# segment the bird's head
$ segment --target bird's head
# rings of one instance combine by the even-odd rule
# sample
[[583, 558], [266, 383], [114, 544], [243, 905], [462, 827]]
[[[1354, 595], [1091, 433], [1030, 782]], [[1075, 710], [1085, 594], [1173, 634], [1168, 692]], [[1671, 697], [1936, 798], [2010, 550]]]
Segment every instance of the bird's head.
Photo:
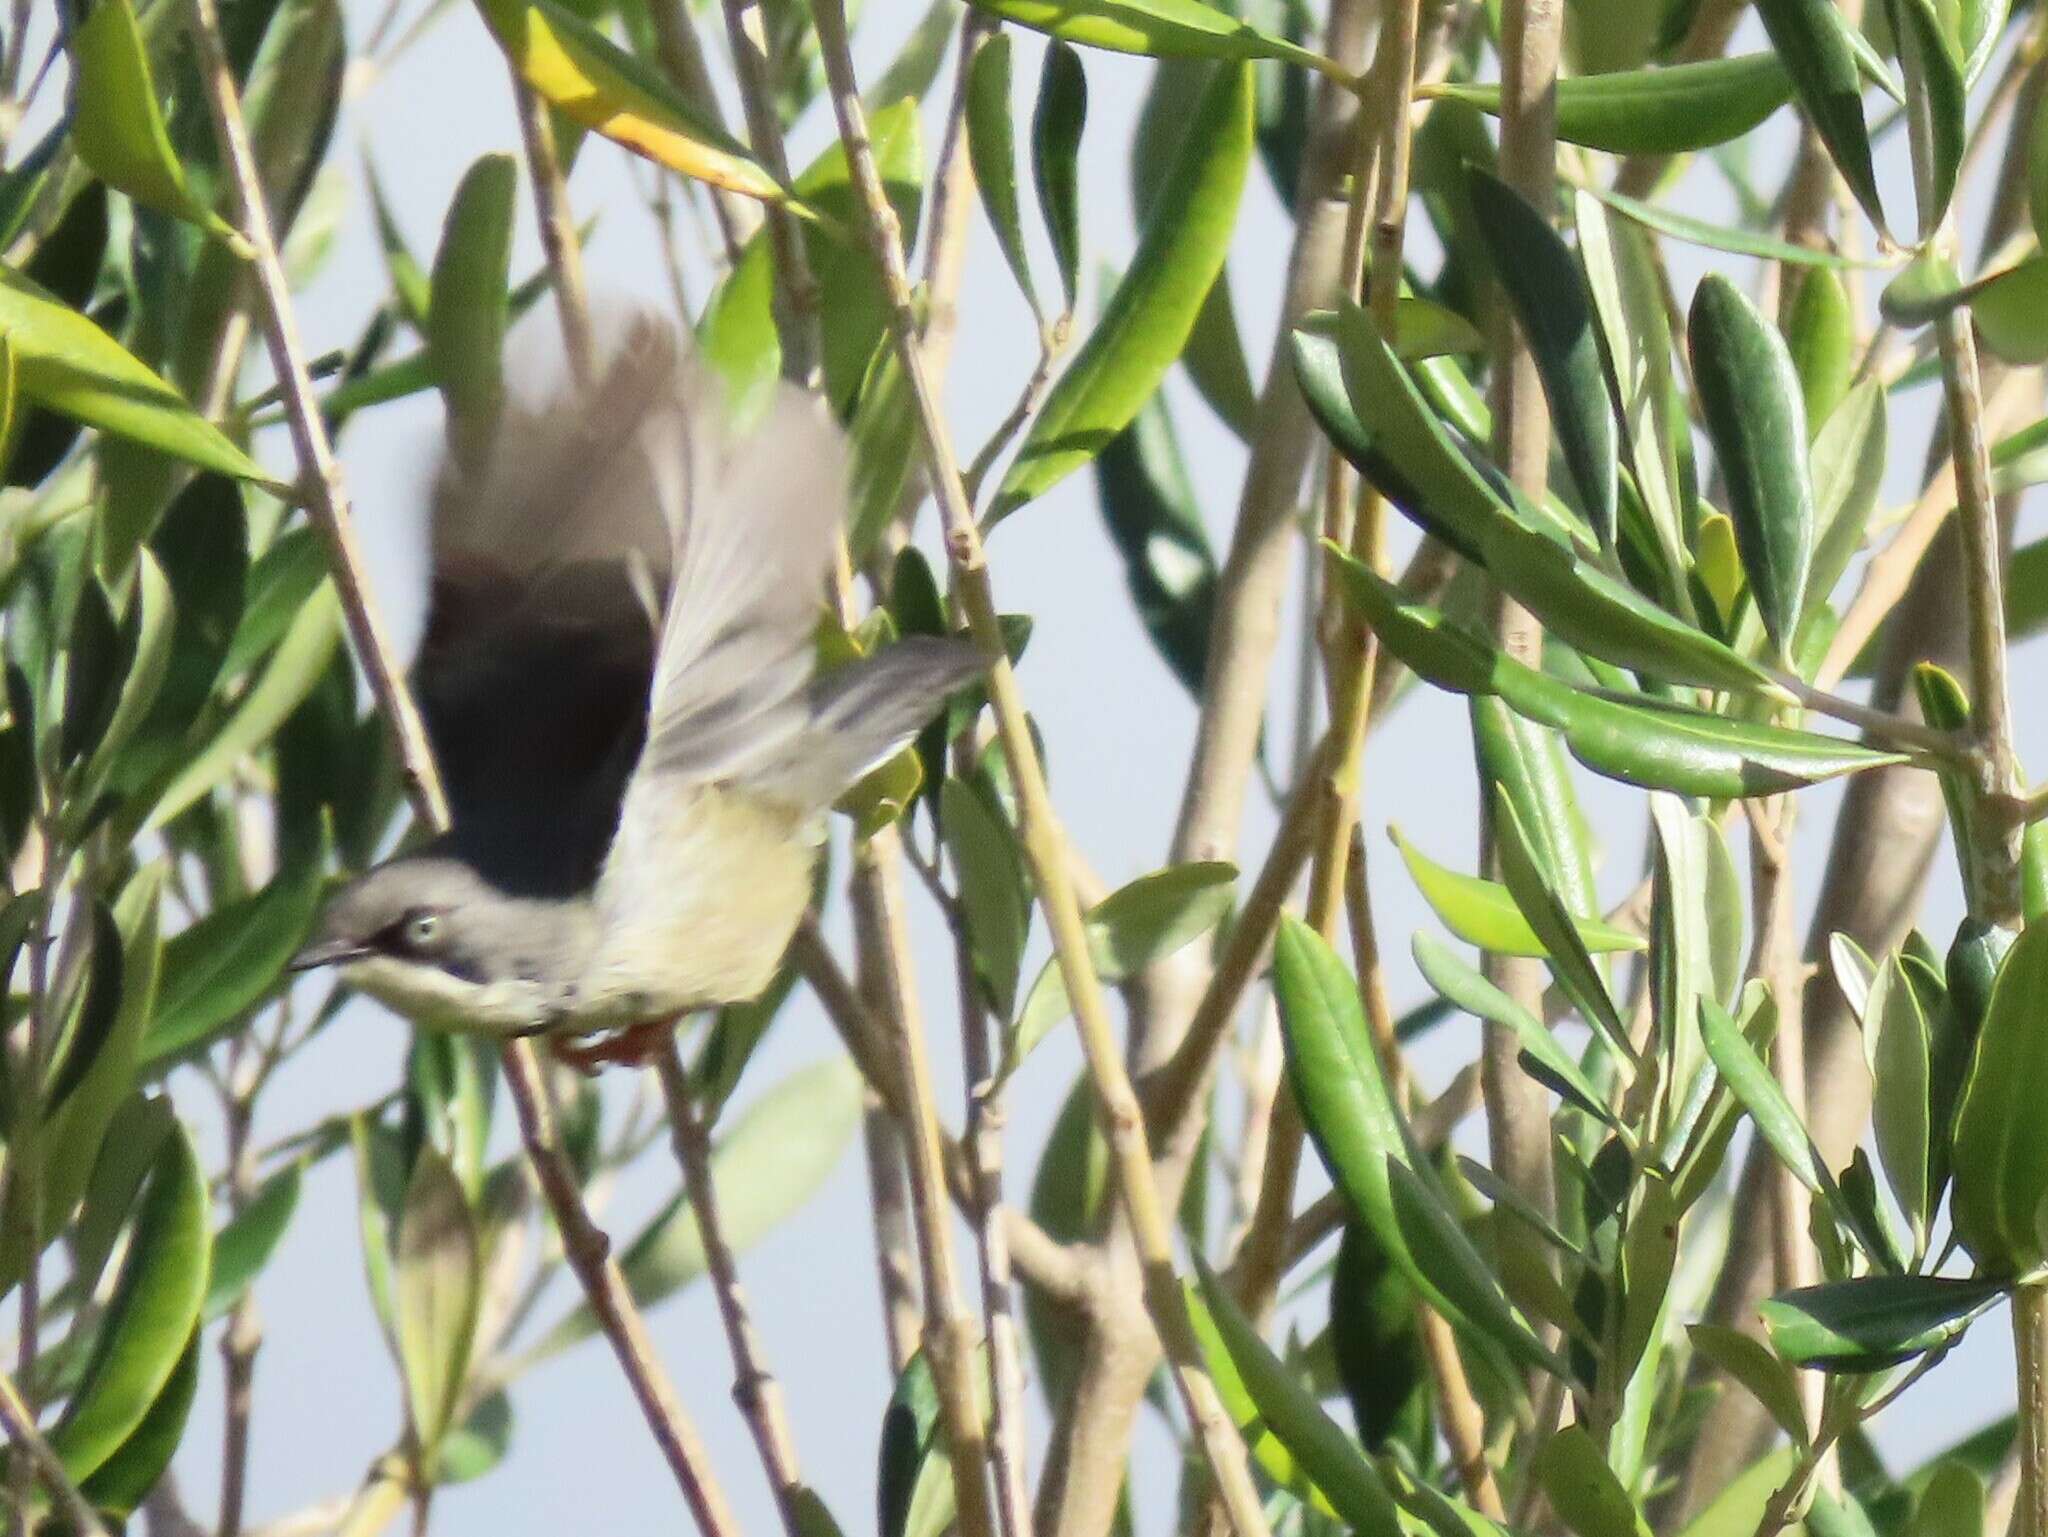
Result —
[[436, 854], [396, 858], [349, 881], [332, 897], [307, 942], [288, 964], [294, 972], [336, 965], [343, 980], [427, 1028], [513, 1034], [542, 1027], [551, 984], [580, 925], [568, 904], [536, 903], [505, 896], [460, 861]]

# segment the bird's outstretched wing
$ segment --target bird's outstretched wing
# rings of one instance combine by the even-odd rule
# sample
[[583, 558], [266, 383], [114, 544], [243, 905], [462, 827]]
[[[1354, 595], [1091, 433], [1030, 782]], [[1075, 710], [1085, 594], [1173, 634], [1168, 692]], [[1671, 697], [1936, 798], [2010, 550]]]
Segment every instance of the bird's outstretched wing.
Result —
[[647, 738], [629, 783], [597, 890], [612, 970], [637, 973], [640, 960], [676, 943], [733, 951], [733, 975], [718, 984], [736, 998], [765, 982], [808, 892], [809, 852], [799, 843], [803, 828], [866, 770], [909, 741], [952, 691], [980, 672], [983, 659], [965, 640], [914, 639], [814, 678], [817, 630], [834, 543], [846, 511], [847, 447], [822, 402], [792, 387], [782, 387], [743, 435], [732, 431], [700, 370], [685, 361], [674, 382], [673, 436], [659, 439], [677, 475], [662, 482], [659, 508], [670, 530], [672, 577], [647, 706]]
[[450, 849], [500, 888], [522, 895], [568, 895], [591, 888], [616, 823], [625, 779], [639, 752], [672, 544], [661, 506], [675, 495], [679, 345], [666, 325], [634, 319], [598, 380], [582, 386], [560, 378], [560, 358], [510, 360], [517, 376], [553, 370], [557, 381], [509, 400], [488, 456], [472, 469], [446, 460], [437, 479], [432, 512], [430, 609], [413, 679], [454, 813]]

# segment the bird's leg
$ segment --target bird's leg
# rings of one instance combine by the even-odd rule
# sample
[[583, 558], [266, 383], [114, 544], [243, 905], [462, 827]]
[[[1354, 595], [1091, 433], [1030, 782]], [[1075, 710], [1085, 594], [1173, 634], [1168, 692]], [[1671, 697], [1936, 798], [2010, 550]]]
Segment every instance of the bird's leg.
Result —
[[550, 1050], [557, 1059], [587, 1076], [595, 1076], [606, 1065], [619, 1064], [645, 1068], [660, 1050], [667, 1035], [677, 1027], [684, 1016], [678, 1015], [644, 1022], [584, 1043], [558, 1038], [550, 1040]]

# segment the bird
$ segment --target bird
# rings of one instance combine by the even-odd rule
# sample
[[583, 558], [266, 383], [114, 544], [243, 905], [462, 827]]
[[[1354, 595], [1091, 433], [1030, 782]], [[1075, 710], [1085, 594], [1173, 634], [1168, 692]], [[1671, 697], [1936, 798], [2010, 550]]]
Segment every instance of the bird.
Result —
[[744, 427], [735, 422], [715, 370], [662, 319], [635, 313], [596, 377], [506, 402], [489, 448], [469, 461], [444, 453], [431, 496], [428, 613], [410, 677], [450, 807], [450, 829], [340, 884], [289, 967], [335, 967], [340, 980], [429, 1030], [549, 1038], [558, 1054], [591, 1072], [603, 1060], [640, 1060], [689, 1012], [754, 999], [767, 987], [809, 902], [825, 813], [862, 776], [900, 751], [987, 662], [965, 636], [908, 636], [822, 673], [815, 664], [829, 574], [848, 502], [848, 447], [820, 399], [796, 385], [778, 382]]

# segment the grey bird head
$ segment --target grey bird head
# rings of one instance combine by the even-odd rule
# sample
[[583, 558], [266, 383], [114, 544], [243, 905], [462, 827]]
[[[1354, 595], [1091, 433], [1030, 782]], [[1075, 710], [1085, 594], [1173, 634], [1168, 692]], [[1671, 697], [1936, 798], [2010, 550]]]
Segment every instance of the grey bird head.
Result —
[[571, 901], [538, 901], [506, 896], [457, 858], [431, 853], [397, 857], [347, 884], [325, 910], [312, 936], [288, 964], [293, 971], [336, 965], [346, 981], [421, 1023], [440, 1028], [518, 1034], [543, 1028], [560, 1009], [561, 979], [574, 976], [589, 948], [592, 925], [588, 904]]

